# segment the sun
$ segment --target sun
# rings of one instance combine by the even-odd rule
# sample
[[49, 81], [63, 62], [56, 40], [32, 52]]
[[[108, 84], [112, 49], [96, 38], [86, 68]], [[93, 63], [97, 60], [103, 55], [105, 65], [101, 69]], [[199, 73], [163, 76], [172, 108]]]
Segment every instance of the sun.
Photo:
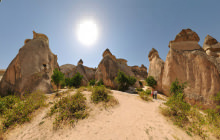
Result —
[[97, 23], [96, 25], [95, 21], [91, 20], [84, 20], [80, 22], [77, 28], [77, 36], [79, 41], [84, 45], [89, 46], [93, 45], [97, 42], [98, 36], [98, 32]]

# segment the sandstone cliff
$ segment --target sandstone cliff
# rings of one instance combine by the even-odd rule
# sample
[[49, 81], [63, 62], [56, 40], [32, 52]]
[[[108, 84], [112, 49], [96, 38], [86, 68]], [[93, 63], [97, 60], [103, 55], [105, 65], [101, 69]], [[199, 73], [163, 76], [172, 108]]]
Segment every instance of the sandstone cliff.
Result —
[[10, 92], [15, 92], [19, 93], [30, 92], [34, 90], [38, 90], [39, 89], [45, 92], [50, 92], [52, 86], [51, 85], [51, 76], [55, 68], [59, 68], [57, 61], [57, 56], [52, 53], [49, 47], [49, 41], [46, 35], [40, 34], [33, 32], [33, 39], [29, 39], [25, 40], [25, 45], [20, 49], [18, 54], [17, 55], [12, 61], [8, 67], [2, 79], [0, 85], [1, 89], [1, 95], [6, 95]]
[[162, 81], [162, 89], [164, 94], [169, 95], [169, 91], [171, 83], [177, 78], [178, 80], [183, 82], [187, 82], [187, 87], [185, 90], [186, 100], [192, 104], [201, 104], [204, 108], [213, 107], [213, 103], [210, 97], [214, 95], [220, 91], [220, 78], [219, 74], [218, 69], [211, 59], [212, 56], [207, 55], [203, 49], [198, 45], [199, 38], [197, 34], [188, 28], [187, 30], [183, 30], [178, 34], [176, 38], [183, 38], [177, 40], [171, 41], [169, 45], [170, 49], [165, 61], [163, 74]]

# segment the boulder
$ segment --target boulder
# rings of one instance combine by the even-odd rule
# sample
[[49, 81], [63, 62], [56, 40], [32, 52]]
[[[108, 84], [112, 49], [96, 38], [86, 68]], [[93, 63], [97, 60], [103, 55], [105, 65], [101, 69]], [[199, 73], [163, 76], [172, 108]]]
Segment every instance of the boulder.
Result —
[[149, 53], [148, 57], [150, 64], [148, 74], [148, 76], [153, 76], [157, 82], [157, 86], [155, 87], [157, 91], [158, 90], [160, 92], [162, 92], [162, 78], [164, 67], [164, 61], [160, 58], [157, 50], [153, 48], [152, 48], [150, 52]]
[[[135, 75], [132, 71], [131, 66], [130, 68], [127, 64], [127, 60], [123, 59], [115, 59], [117, 58], [113, 55], [112, 54], [109, 49], [106, 49], [103, 54], [103, 58], [99, 64], [97, 69], [95, 75], [96, 80], [103, 80], [105, 86], [115, 89], [117, 88], [117, 83], [115, 81], [115, 77], [116, 77], [119, 70], [124, 72], [126, 75], [131, 76], [135, 76]], [[138, 79], [134, 87], [138, 87], [139, 86], [138, 81]]]
[[49, 41], [47, 36], [43, 34], [39, 34], [33, 31], [33, 39], [29, 39], [25, 43], [23, 47], [21, 48], [16, 56], [9, 65], [2, 79], [0, 84], [1, 90], [1, 95], [6, 95], [10, 92], [15, 92], [21, 94], [25, 92], [31, 92], [35, 90], [41, 90], [44, 92], [50, 92], [52, 87], [51, 84], [51, 74], [52, 76], [54, 68], [59, 68], [57, 61], [57, 56], [52, 53], [49, 47]]
[[[218, 70], [218, 69], [211, 59], [203, 50], [199, 49], [195, 49], [190, 51], [178, 49], [170, 47], [170, 49], [165, 61], [162, 80], [162, 89], [164, 94], [169, 95], [169, 91], [171, 83], [177, 79], [182, 82], [187, 82], [187, 87], [185, 90], [186, 99], [189, 103], [194, 104], [200, 105], [204, 108], [211, 108], [215, 106], [211, 98], [210, 97], [214, 96], [216, 93], [220, 91], [220, 76]], [[197, 36], [196, 37], [195, 32], [189, 34], [184, 38], [192, 38], [192, 36], [195, 36], [197, 42], [199, 40]], [[189, 48], [191, 48], [190, 43], [188, 47]], [[182, 42], [186, 41], [188, 41], [183, 39]], [[177, 37], [175, 38], [178, 38], [178, 34]]]

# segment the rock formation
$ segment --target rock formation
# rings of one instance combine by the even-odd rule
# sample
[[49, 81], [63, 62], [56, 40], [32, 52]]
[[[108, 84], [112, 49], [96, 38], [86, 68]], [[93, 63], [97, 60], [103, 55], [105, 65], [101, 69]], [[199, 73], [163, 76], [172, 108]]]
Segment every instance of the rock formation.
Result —
[[205, 108], [213, 107], [213, 103], [210, 97], [214, 95], [220, 91], [220, 77], [218, 69], [211, 59], [199, 45], [198, 43], [199, 39], [198, 35], [190, 29], [186, 29], [188, 30], [183, 30], [177, 35], [175, 40], [171, 41], [169, 45], [170, 49], [165, 61], [162, 80], [162, 89], [164, 94], [169, 95], [169, 91], [171, 83], [177, 78], [178, 80], [183, 82], [187, 82], [187, 87], [185, 90], [186, 100], [192, 104], [200, 104]]
[[73, 69], [77, 66], [70, 64], [67, 64], [60, 66], [60, 70], [63, 74], [64, 72], [65, 77], [69, 77], [69, 73], [70, 75], [71, 71], [73, 71]]
[[17, 55], [12, 61], [8, 67], [1, 81], [0, 86], [1, 87], [0, 91], [2, 95], [7, 95], [9, 91], [11, 91], [19, 93], [30, 92], [34, 90], [41, 90], [45, 92], [49, 92], [51, 89], [51, 76], [55, 68], [59, 68], [57, 61], [57, 56], [52, 53], [49, 47], [49, 41], [46, 35], [40, 34], [33, 32], [33, 39], [30, 39], [26, 40], [25, 45], [20, 49], [18, 54]]
[[141, 80], [145, 80], [146, 79], [148, 75], [147, 70], [147, 69], [142, 63], [141, 67], [137, 66], [132, 66], [131, 69], [137, 79]]
[[149, 53], [148, 57], [150, 64], [148, 74], [149, 76], [153, 76], [157, 82], [156, 90], [159, 90], [157, 91], [162, 92], [162, 78], [164, 67], [164, 61], [160, 58], [157, 50], [153, 48], [152, 49]]
[[208, 35], [207, 35], [204, 42], [203, 47], [204, 50], [206, 51], [207, 55], [216, 57], [220, 57], [220, 43], [214, 38]]
[[73, 69], [72, 69], [66, 73], [64, 71], [65, 77], [72, 78], [78, 71], [82, 76], [83, 74], [83, 78], [81, 84], [83, 86], [87, 86], [89, 81], [95, 79], [95, 73], [96, 69], [87, 67], [83, 65], [83, 63], [82, 59], [80, 59], [77, 66], [73, 67]]
[[[102, 79], [104, 83], [107, 87], [112, 87], [110, 88], [116, 89], [117, 88], [117, 84], [114, 79], [115, 79], [119, 70], [124, 72], [125, 74], [129, 76], [134, 76], [135, 78], [135, 74], [132, 70], [132, 67], [129, 67], [127, 64], [127, 60], [123, 59], [115, 59], [117, 58], [113, 55], [112, 54], [109, 49], [106, 49], [103, 54], [103, 58], [99, 64], [96, 72], [95, 75], [96, 80], [100, 80]], [[133, 68], [133, 70], [137, 69], [137, 75], [140, 74], [140, 75], [143, 74], [145, 78], [147, 76], [147, 71], [145, 71], [145, 69], [142, 65], [142, 68]], [[137, 76], [137, 81], [135, 85], [135, 87], [138, 87], [139, 85], [138, 80], [139, 80]], [[141, 69], [143, 72], [138, 71]], [[144, 75], [145, 73], [146, 75]]]

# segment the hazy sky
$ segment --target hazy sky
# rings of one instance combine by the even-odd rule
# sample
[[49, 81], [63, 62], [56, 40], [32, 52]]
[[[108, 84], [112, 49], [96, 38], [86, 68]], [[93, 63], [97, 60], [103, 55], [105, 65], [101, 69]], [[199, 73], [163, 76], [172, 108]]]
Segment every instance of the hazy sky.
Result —
[[[32, 29], [37, 32], [46, 34], [49, 38], [50, 48], [54, 54], [58, 54], [58, 61], [59, 65], [68, 64], [77, 64], [78, 60], [82, 58], [85, 66], [93, 67], [97, 67], [102, 58], [103, 51], [107, 48], [118, 58], [123, 58], [128, 60], [128, 65], [139, 65], [143, 64], [148, 67], [149, 63], [147, 56], [152, 47], [156, 48], [159, 52], [160, 56], [164, 61], [169, 50], [168, 45], [169, 41], [174, 39], [176, 35], [184, 28], [190, 28], [198, 33], [200, 37], [200, 45], [202, 45], [206, 35], [209, 34], [220, 41], [220, 0], [206, 0], [58, 0], [3, 0], [0, 4], [0, 69], [5, 69], [13, 59], [24, 44], [24, 40], [28, 38], [32, 38]], [[76, 37], [76, 26], [82, 19], [93, 18], [97, 23], [99, 30], [99, 38], [94, 46], [88, 47], [81, 44]]]

